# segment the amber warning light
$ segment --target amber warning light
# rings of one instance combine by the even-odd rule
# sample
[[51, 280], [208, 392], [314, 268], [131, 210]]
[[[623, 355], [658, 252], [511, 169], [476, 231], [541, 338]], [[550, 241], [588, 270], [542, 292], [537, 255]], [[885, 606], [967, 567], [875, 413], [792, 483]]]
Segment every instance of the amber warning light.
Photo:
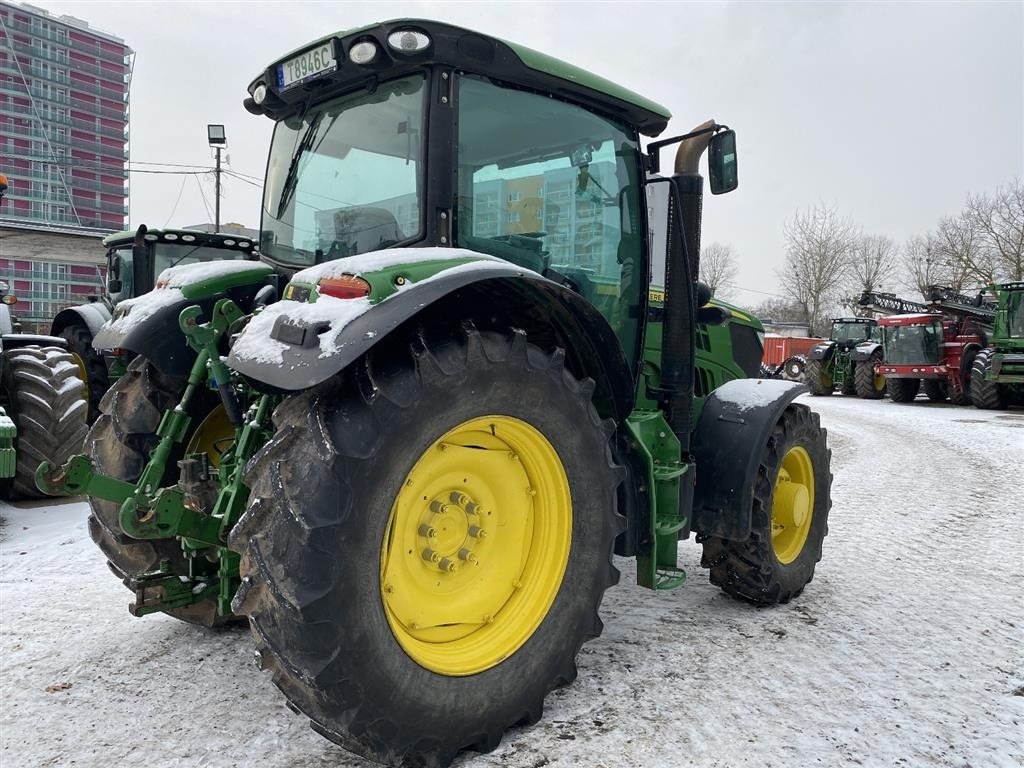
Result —
[[352, 275], [344, 275], [334, 278], [325, 278], [320, 281], [318, 286], [320, 294], [342, 299], [362, 298], [369, 296], [371, 289], [370, 284], [362, 278]]

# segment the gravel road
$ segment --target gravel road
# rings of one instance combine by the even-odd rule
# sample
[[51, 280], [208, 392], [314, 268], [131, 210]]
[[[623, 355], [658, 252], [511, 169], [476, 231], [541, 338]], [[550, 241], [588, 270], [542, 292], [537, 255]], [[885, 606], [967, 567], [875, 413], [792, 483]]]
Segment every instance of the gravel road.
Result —
[[[682, 542], [679, 559], [690, 575], [685, 588], [659, 594], [635, 587], [633, 561], [621, 561], [622, 583], [608, 593], [604, 605], [605, 633], [581, 653], [579, 680], [549, 696], [544, 717], [535, 727], [512, 730], [493, 754], [460, 758], [459, 766], [606, 766], [695, 766], [701, 768], [748, 766], [956, 766], [978, 768], [1024, 764], [1024, 412], [995, 413], [920, 402], [906, 406], [839, 397], [810, 399], [829, 431], [835, 479], [829, 537], [815, 579], [800, 598], [788, 605], [760, 610], [733, 601], [708, 583], [695, 544]], [[36, 766], [278, 766], [292, 768], [369, 766], [321, 739], [287, 708], [269, 679], [254, 668], [247, 630], [205, 632], [161, 616], [135, 619], [124, 610], [130, 595], [110, 574], [85, 529], [86, 505], [84, 503], [0, 505], [0, 764], [5, 768]]]

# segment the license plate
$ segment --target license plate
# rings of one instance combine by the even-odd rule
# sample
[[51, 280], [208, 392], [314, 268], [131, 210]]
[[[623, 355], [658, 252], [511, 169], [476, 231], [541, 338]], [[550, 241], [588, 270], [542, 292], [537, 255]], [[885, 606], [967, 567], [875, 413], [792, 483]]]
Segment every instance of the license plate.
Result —
[[283, 90], [312, 77], [335, 71], [338, 67], [334, 55], [333, 40], [328, 42], [281, 63], [277, 68], [279, 90]]

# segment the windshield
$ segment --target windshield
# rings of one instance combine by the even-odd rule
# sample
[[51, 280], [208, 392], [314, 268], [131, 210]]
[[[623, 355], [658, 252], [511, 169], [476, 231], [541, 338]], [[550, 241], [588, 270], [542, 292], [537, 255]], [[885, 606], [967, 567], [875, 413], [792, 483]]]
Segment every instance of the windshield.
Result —
[[246, 259], [247, 253], [235, 249], [212, 247], [208, 245], [198, 245], [162, 243], [156, 243], [154, 247], [154, 277], [158, 277], [164, 269], [174, 266], [213, 261]]
[[460, 78], [458, 94], [458, 195], [456, 213], [457, 245], [490, 254], [547, 275], [572, 288], [594, 304], [616, 330], [627, 356], [633, 357], [638, 333], [639, 304], [647, 281], [643, 247], [646, 233], [641, 222], [639, 153], [635, 138], [614, 122], [572, 104], [467, 75]]
[[884, 337], [884, 358], [886, 363], [897, 365], [930, 364], [935, 365], [939, 363], [942, 334], [941, 320], [926, 325], [886, 326]]
[[1011, 291], [1007, 299], [1007, 325], [1009, 336], [1019, 338], [1024, 337], [1024, 291]]
[[858, 342], [867, 340], [871, 338], [871, 333], [872, 325], [867, 323], [834, 322], [832, 328], [831, 339], [838, 342], [849, 341], [854, 341]]
[[269, 156], [262, 218], [261, 253], [276, 261], [303, 266], [375, 250], [420, 237], [421, 221], [423, 120], [425, 92], [424, 75], [420, 74], [382, 84], [372, 93], [361, 92], [324, 103], [301, 118], [287, 118], [276, 125]]

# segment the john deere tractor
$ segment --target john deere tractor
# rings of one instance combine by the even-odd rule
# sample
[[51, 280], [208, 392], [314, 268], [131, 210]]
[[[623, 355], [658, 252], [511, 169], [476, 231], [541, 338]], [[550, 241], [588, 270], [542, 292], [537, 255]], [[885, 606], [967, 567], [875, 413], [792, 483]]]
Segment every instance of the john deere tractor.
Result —
[[868, 399], [878, 399], [883, 397], [886, 391], [886, 380], [878, 371], [883, 355], [876, 320], [866, 318], [837, 318], [832, 321], [832, 327], [829, 339], [813, 347], [807, 355], [805, 379], [812, 395], [831, 395], [837, 389], [845, 395], [853, 395]]
[[[697, 163], [707, 148], [712, 193], [737, 187], [736, 134], [715, 122], [641, 148], [641, 135], [656, 136], [668, 127], [668, 110], [609, 81], [519, 45], [433, 21], [399, 20], [327, 36], [274, 62], [251, 83], [245, 107], [275, 122], [267, 169], [260, 249], [262, 261], [180, 267], [162, 276], [154, 292], [119, 307], [94, 344], [139, 355], [104, 400], [83, 454], [62, 467], [42, 464], [36, 479], [48, 492], [89, 494], [93, 537], [135, 594], [133, 614], [162, 612], [205, 625], [247, 616], [256, 642], [256, 662], [319, 733], [352, 751], [388, 765], [445, 766], [463, 749], [492, 750], [510, 726], [538, 721], [546, 694], [575, 678], [580, 645], [602, 632], [598, 611], [604, 591], [619, 580], [612, 553], [636, 558], [639, 584], [658, 590], [679, 586], [678, 543], [695, 536], [712, 581], [734, 597], [759, 605], [786, 602], [804, 590], [819, 560], [830, 507], [830, 454], [816, 414], [796, 401], [801, 385], [753, 379], [760, 359], [759, 323], [713, 301], [698, 280], [703, 182]], [[659, 152], [678, 144], [673, 174], [659, 175]], [[653, 269], [665, 271], [660, 302], [650, 301]]]
[[976, 407], [984, 409], [1003, 409], [1011, 402], [1024, 403], [1024, 281], [988, 286], [989, 291], [997, 296], [995, 326], [989, 341], [992, 347], [978, 351], [973, 360], [972, 375], [969, 381], [970, 397]]
[[136, 230], [116, 233], [103, 238], [103, 245], [107, 250], [107, 280], [104, 293], [83, 304], [63, 309], [53, 320], [50, 333], [65, 340], [83, 379], [87, 383], [90, 424], [98, 417], [100, 400], [110, 386], [124, 371], [126, 361], [120, 355], [109, 352], [105, 355], [93, 347], [92, 341], [119, 302], [143, 295], [154, 288], [156, 278], [163, 270], [174, 266], [222, 260], [255, 259], [255, 244], [246, 238], [234, 235], [175, 229], [149, 229], [143, 225]]

